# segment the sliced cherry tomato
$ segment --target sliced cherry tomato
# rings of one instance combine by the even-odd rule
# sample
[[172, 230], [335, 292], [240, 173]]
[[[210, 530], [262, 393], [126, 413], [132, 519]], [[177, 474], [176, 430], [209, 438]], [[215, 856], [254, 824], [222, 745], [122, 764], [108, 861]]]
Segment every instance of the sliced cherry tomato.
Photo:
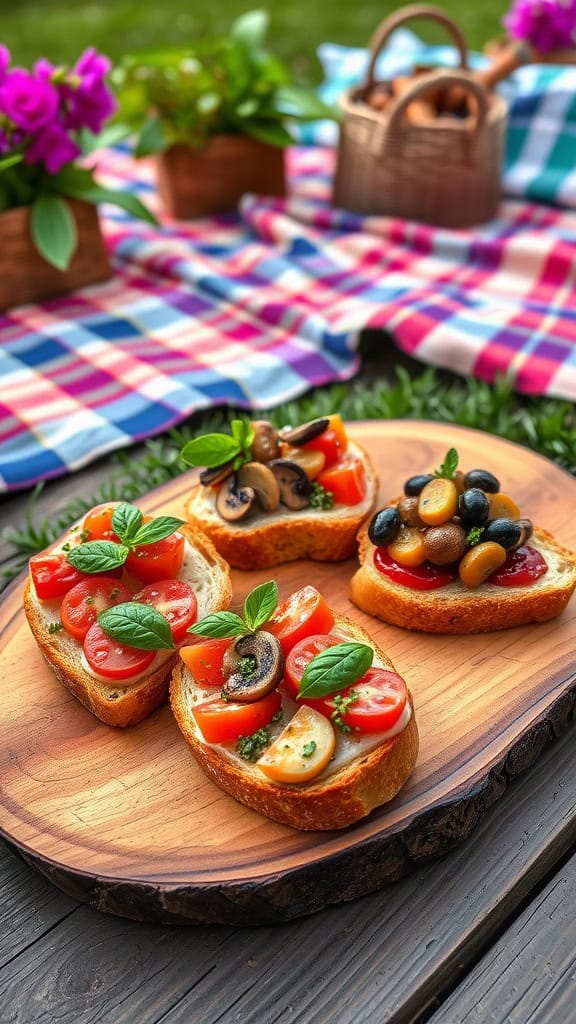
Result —
[[501, 586], [527, 586], [544, 575], [548, 569], [547, 564], [540, 552], [530, 546], [524, 546], [514, 551], [508, 553], [504, 564], [489, 577], [488, 582]]
[[[292, 649], [286, 659], [284, 671], [284, 681], [287, 692], [294, 697], [298, 694], [300, 681], [309, 662], [320, 652], [330, 647], [343, 642], [342, 638], [332, 634], [323, 634], [311, 635], [299, 641]], [[306, 703], [314, 707], [318, 706], [319, 701], [315, 699], [311, 700], [306, 699]]]
[[450, 566], [436, 566], [427, 561], [417, 566], [411, 566], [401, 565], [392, 558], [385, 547], [376, 547], [374, 554], [374, 565], [381, 573], [396, 582], [415, 590], [429, 590], [438, 589], [454, 581], [457, 577], [458, 573], [457, 569]]
[[155, 608], [166, 618], [170, 625], [175, 643], [179, 643], [185, 637], [188, 627], [196, 621], [197, 615], [197, 600], [193, 590], [186, 581], [177, 579], [166, 579], [150, 584], [133, 596], [132, 601], [143, 603]]
[[156, 655], [156, 651], [140, 650], [126, 645], [108, 637], [96, 621], [88, 630], [84, 639], [83, 649], [87, 661], [94, 672], [111, 679], [118, 680], [126, 679], [143, 671], [149, 667]]
[[347, 505], [355, 505], [362, 501], [366, 494], [366, 473], [364, 464], [362, 460], [353, 456], [347, 456], [336, 465], [322, 471], [317, 478], [317, 482], [328, 491], [333, 492], [335, 503]]
[[304, 450], [320, 451], [325, 456], [325, 468], [331, 467], [338, 463], [343, 453], [339, 436], [336, 430], [329, 427], [310, 442], [299, 446]]
[[206, 741], [210, 743], [229, 743], [252, 734], [269, 723], [281, 707], [281, 696], [278, 690], [274, 690], [261, 700], [248, 703], [238, 703], [216, 699], [207, 701], [192, 708], [191, 711]]
[[200, 686], [212, 686], [221, 688], [224, 684], [225, 678], [222, 667], [225, 654], [233, 642], [230, 638], [203, 640], [185, 646], [180, 649], [180, 656], [191, 672], [194, 678]]
[[140, 545], [130, 552], [125, 563], [127, 570], [133, 573], [146, 584], [175, 578], [180, 570], [183, 561], [185, 540], [182, 534], [174, 533], [167, 537], [152, 544]]
[[81, 642], [91, 625], [96, 621], [98, 614], [107, 608], [131, 600], [130, 590], [122, 583], [104, 576], [86, 576], [66, 593], [62, 602], [60, 613], [62, 623], [66, 631]]
[[84, 539], [89, 541], [98, 540], [110, 540], [115, 542], [119, 542], [119, 538], [112, 528], [112, 516], [119, 502], [109, 502], [97, 506], [90, 511], [86, 516], [84, 520], [83, 527]]
[[266, 629], [278, 638], [286, 656], [299, 641], [313, 634], [329, 633], [334, 624], [334, 616], [325, 600], [315, 587], [308, 585], [295, 592], [280, 604], [274, 616], [266, 625]]
[[29, 562], [30, 571], [38, 598], [42, 600], [61, 597], [82, 580], [86, 579], [86, 575], [69, 564], [64, 553], [59, 554], [41, 554], [32, 557]]

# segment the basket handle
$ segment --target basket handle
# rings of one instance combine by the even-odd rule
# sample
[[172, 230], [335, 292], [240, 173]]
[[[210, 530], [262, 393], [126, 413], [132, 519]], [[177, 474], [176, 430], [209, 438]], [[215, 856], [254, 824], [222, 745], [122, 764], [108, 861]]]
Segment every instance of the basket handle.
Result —
[[[481, 129], [485, 122], [488, 111], [488, 100], [486, 90], [469, 73], [457, 71], [445, 71], [440, 69], [416, 79], [397, 100], [390, 112], [387, 128], [387, 133], [393, 132], [399, 125], [401, 119], [408, 107], [414, 100], [439, 87], [449, 87], [454, 86], [472, 95], [476, 100], [478, 105], [476, 118], [472, 130], [476, 133]], [[453, 119], [449, 124], [459, 130], [464, 123]]]
[[454, 21], [443, 11], [430, 4], [421, 4], [415, 3], [401, 8], [383, 21], [375, 31], [369, 43], [370, 59], [364, 87], [368, 90], [373, 87], [376, 61], [384, 44], [394, 30], [407, 21], [417, 18], [426, 18], [437, 22], [447, 29], [459, 53], [461, 69], [467, 69], [467, 44], [461, 31]]

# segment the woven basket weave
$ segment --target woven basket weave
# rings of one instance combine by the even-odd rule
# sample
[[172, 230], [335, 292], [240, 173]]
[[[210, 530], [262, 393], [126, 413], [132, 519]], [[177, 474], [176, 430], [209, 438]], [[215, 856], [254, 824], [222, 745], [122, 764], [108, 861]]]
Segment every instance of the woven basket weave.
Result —
[[[334, 205], [353, 212], [402, 218], [448, 227], [467, 227], [492, 218], [497, 213], [500, 197], [500, 181], [507, 108], [502, 98], [487, 93], [467, 69], [466, 45], [459, 29], [445, 13], [429, 5], [409, 5], [384, 21], [375, 32], [370, 44], [370, 62], [364, 84], [344, 94], [340, 101], [345, 116], [341, 126], [334, 189]], [[386, 83], [376, 83], [374, 76], [376, 60], [391, 32], [404, 22], [415, 17], [432, 19], [448, 29], [460, 55], [460, 68], [452, 70], [437, 69], [418, 76], [405, 92], [384, 111], [374, 110], [365, 100], [373, 91]], [[442, 116], [412, 123], [406, 115], [411, 103], [439, 90], [455, 87], [474, 99], [474, 114], [461, 119]]]

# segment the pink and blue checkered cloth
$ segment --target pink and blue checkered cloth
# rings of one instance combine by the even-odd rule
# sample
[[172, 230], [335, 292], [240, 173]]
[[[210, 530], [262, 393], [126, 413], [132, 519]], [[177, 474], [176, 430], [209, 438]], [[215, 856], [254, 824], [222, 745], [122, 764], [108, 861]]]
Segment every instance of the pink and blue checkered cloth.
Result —
[[[289, 153], [290, 193], [286, 200], [246, 196], [239, 216], [184, 223], [164, 220], [161, 228], [151, 228], [112, 208], [103, 210], [103, 225], [116, 270], [111, 281], [41, 305], [22, 307], [0, 316], [0, 490], [17, 489], [71, 471], [105, 453], [166, 430], [193, 412], [226, 403], [249, 409], [267, 409], [324, 382], [350, 379], [358, 369], [357, 341], [362, 327], [386, 327], [403, 350], [426, 363], [493, 381], [498, 374], [509, 374], [519, 392], [576, 399], [576, 213], [516, 200], [504, 203], [497, 219], [475, 230], [445, 230], [384, 218], [363, 218], [333, 209], [330, 200], [335, 156], [333, 148], [296, 147]], [[99, 177], [107, 185], [130, 188], [156, 209], [152, 167], [119, 149], [103, 154]]]

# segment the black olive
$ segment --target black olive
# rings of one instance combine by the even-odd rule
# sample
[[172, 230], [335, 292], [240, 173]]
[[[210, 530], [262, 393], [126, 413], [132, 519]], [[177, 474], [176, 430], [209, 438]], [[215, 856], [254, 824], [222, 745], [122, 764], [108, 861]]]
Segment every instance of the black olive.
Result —
[[493, 474], [486, 470], [480, 469], [472, 469], [465, 475], [465, 488], [477, 488], [489, 493], [496, 493], [500, 491], [500, 482]]
[[395, 507], [390, 506], [376, 513], [373, 517], [369, 526], [368, 535], [371, 542], [377, 546], [384, 546], [392, 543], [396, 537], [400, 529], [402, 522], [399, 512]]
[[463, 522], [467, 527], [472, 526], [483, 526], [488, 520], [490, 507], [488, 499], [483, 491], [478, 488], [471, 488], [463, 492], [459, 497], [458, 510]]
[[520, 524], [512, 519], [504, 518], [499, 518], [488, 521], [482, 535], [482, 541], [490, 541], [498, 543], [507, 550], [509, 550], [518, 544], [522, 535], [522, 528]]
[[405, 482], [404, 489], [405, 496], [418, 496], [421, 492], [426, 484], [435, 478], [430, 474], [420, 474], [410, 478]]

